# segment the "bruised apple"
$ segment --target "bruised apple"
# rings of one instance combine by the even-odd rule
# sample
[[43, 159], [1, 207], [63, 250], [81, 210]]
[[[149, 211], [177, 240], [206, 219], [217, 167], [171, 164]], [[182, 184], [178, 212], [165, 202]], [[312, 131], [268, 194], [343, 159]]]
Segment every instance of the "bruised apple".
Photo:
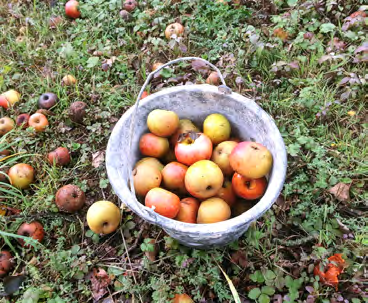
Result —
[[4, 135], [13, 129], [15, 125], [14, 120], [8, 117], [4, 117], [0, 119], [0, 136], [2, 136]]
[[163, 171], [161, 170], [165, 167], [164, 166], [158, 159], [151, 157], [145, 157], [140, 160], [135, 164], [135, 168], [139, 165], [144, 163], [147, 164], [157, 167], [159, 171]]
[[197, 221], [198, 224], [215, 223], [219, 222], [224, 221], [230, 218], [231, 214], [231, 210], [228, 204], [223, 200], [217, 197], [213, 197], [204, 201], [202, 201], [198, 210]]
[[165, 30], [165, 36], [167, 39], [171, 39], [172, 35], [174, 35], [174, 34], [178, 37], [182, 36], [184, 32], [184, 26], [179, 23], [173, 23], [169, 25], [168, 25], [166, 29]]
[[[17, 232], [17, 234], [22, 236], [29, 237], [30, 237], [38, 241], [38, 242], [42, 242], [43, 239], [45, 235], [45, 232], [43, 226], [40, 222], [36, 221], [34, 221], [30, 223], [23, 223], [19, 228]], [[22, 239], [18, 238], [18, 242], [23, 246], [25, 245], [25, 241]]]
[[0, 277], [2, 277], [6, 275], [11, 269], [13, 265], [12, 262], [12, 256], [10, 252], [8, 251], [2, 250], [4, 251], [0, 251]]
[[69, 150], [67, 148], [63, 147], [59, 147], [53, 151], [49, 153], [47, 158], [50, 165], [65, 166], [69, 164], [71, 159], [70, 158]]
[[223, 174], [228, 176], [232, 175], [234, 171], [230, 164], [229, 157], [232, 151], [237, 145], [239, 143], [232, 141], [224, 141], [217, 145], [213, 152], [211, 160], [217, 164], [220, 168], [222, 170]]
[[186, 294], [175, 294], [174, 299], [173, 297], [172, 303], [194, 303], [194, 301]]
[[200, 203], [197, 199], [190, 197], [186, 198], [185, 198], [180, 201], [180, 208], [179, 212], [175, 218], [176, 220], [187, 223], [196, 223], [197, 219], [197, 215]]
[[228, 180], [225, 180], [222, 187], [220, 189], [216, 195], [218, 197], [222, 199], [231, 207], [236, 203], [236, 200], [237, 198], [234, 191], [232, 186], [232, 182]]
[[86, 218], [88, 226], [94, 233], [99, 234], [108, 234], [114, 232], [118, 227], [120, 223], [121, 219], [121, 213], [119, 208], [113, 203], [109, 201], [97, 201], [90, 206], [87, 212]]
[[168, 137], [172, 135], [177, 129], [179, 125], [179, 119], [178, 115], [174, 112], [160, 109], [155, 109], [148, 114], [147, 121], [147, 125], [151, 133], [161, 137]]
[[172, 162], [168, 164], [167, 164], [162, 171], [162, 175], [163, 187], [177, 194], [182, 194], [186, 193], [185, 183], [184, 181], [186, 173], [188, 169], [189, 168], [185, 165], [181, 163], [177, 162]]
[[73, 213], [79, 210], [84, 206], [86, 198], [85, 199], [85, 194], [78, 186], [70, 184], [69, 184], [60, 188], [57, 192], [55, 198], [55, 202], [59, 210], [64, 212]]
[[260, 198], [264, 193], [267, 187], [267, 181], [265, 177], [263, 177], [256, 179], [251, 179], [243, 176], [237, 173], [236, 172], [233, 176], [232, 180], [232, 184], [235, 194], [240, 197], [249, 200], [254, 200]]
[[203, 199], [215, 196], [221, 188], [223, 184], [224, 178], [221, 170], [214, 162], [207, 160], [202, 160], [195, 163], [189, 167], [185, 176], [185, 186], [188, 192], [193, 196], [200, 199]]
[[139, 148], [142, 155], [159, 158], [162, 157], [168, 152], [169, 148], [169, 143], [167, 138], [160, 137], [155, 135], [151, 133], [148, 133], [143, 135], [140, 139], [139, 144]]
[[28, 188], [30, 184], [34, 181], [34, 171], [33, 167], [28, 164], [20, 163], [15, 165], [10, 168], [8, 174], [11, 184], [15, 187], [19, 189], [23, 189]]
[[210, 139], [202, 133], [189, 132], [184, 134], [180, 135], [175, 147], [175, 155], [178, 161], [188, 166], [193, 164], [198, 161], [203, 160], [210, 160], [212, 153], [212, 143]]
[[174, 146], [175, 146], [178, 141], [180, 135], [185, 133], [192, 132], [200, 132], [198, 127], [194, 125], [194, 124], [191, 120], [187, 119], [180, 119], [179, 122], [179, 126], [175, 133], [171, 136], [170, 141], [171, 145]]
[[140, 196], [144, 196], [152, 189], [160, 186], [162, 180], [162, 176], [160, 171], [158, 167], [150, 164], [146, 161], [135, 167], [133, 171], [133, 178], [134, 186], [136, 194]]
[[273, 159], [271, 152], [265, 147], [259, 143], [249, 141], [245, 141], [238, 144], [233, 150], [229, 158], [231, 167], [238, 173], [246, 177], [254, 179], [260, 178], [266, 175], [271, 170]]
[[166, 217], [171, 218], [175, 218], [179, 212], [180, 208], [180, 199], [178, 196], [171, 192], [161, 188], [152, 188], [147, 194], [145, 198], [145, 205], [150, 208], [155, 207], [154, 211], [159, 214]]
[[21, 126], [24, 129], [28, 127], [28, 123], [30, 116], [30, 115], [25, 113], [23, 114], [19, 114], [21, 115], [17, 116], [16, 121], [17, 126]]
[[226, 117], [220, 114], [217, 113], [207, 116], [203, 124], [203, 133], [209, 137], [214, 145], [218, 144], [229, 139], [230, 137], [231, 131], [231, 127], [230, 123]]

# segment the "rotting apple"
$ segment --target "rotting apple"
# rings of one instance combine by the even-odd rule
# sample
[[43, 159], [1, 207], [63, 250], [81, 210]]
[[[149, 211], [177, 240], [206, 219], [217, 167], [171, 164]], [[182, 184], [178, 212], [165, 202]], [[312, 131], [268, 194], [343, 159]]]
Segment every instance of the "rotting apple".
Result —
[[75, 85], [77, 82], [76, 78], [72, 75], [67, 75], [62, 78], [62, 85], [68, 86]]
[[9, 90], [0, 95], [0, 106], [4, 107], [6, 110], [9, 106], [13, 106], [16, 102], [19, 102], [20, 98], [20, 93], [12, 89], [10, 90]]
[[121, 219], [121, 212], [119, 208], [113, 203], [109, 201], [99, 201], [92, 204], [88, 209], [86, 219], [87, 219], [87, 223], [89, 227], [94, 233], [101, 234], [108, 234], [114, 232], [118, 227], [120, 223]]
[[158, 159], [151, 157], [144, 157], [137, 162], [134, 167], [135, 168], [139, 165], [144, 163], [147, 164], [151, 165], [155, 167], [161, 172], [163, 170], [164, 166]]
[[8, 117], [4, 117], [0, 119], [0, 136], [2, 136], [4, 135], [13, 129], [15, 125], [14, 120]]
[[222, 170], [223, 174], [228, 176], [232, 175], [234, 171], [230, 164], [229, 157], [232, 151], [237, 145], [239, 143], [232, 141], [224, 141], [217, 145], [214, 150], [212, 154], [211, 160], [217, 164], [220, 168]]
[[170, 138], [170, 143], [174, 148], [176, 144], [180, 135], [184, 133], [193, 132], [200, 132], [199, 128], [196, 126], [194, 124], [191, 120], [187, 119], [180, 119], [179, 121], [179, 125], [176, 131]]
[[249, 178], [253, 179], [257, 179], [262, 177], [269, 173], [271, 169], [273, 161], [273, 158], [271, 153], [266, 147], [259, 143], [249, 141], [245, 141], [239, 143], [233, 150], [229, 158], [231, 167], [237, 172], [242, 175]]
[[78, 123], [82, 123], [86, 113], [87, 104], [84, 102], [80, 101], [76, 101], [71, 104], [69, 108], [69, 116], [72, 121]]
[[[17, 232], [17, 234], [21, 236], [30, 237], [37, 241], [41, 243], [44, 239], [45, 233], [43, 226], [40, 222], [36, 221], [34, 221], [30, 223], [23, 223], [19, 228]], [[24, 240], [19, 238], [18, 241], [22, 246], [25, 246], [25, 242]]]
[[267, 179], [264, 177], [253, 179], [245, 177], [237, 173], [234, 173], [232, 180], [232, 184], [235, 194], [240, 197], [249, 200], [254, 200], [259, 198], [262, 197], [267, 187]]
[[137, 7], [137, 2], [134, 0], [125, 0], [123, 6], [123, 7], [126, 11], [131, 12]]
[[122, 18], [123, 20], [128, 21], [131, 19], [131, 14], [126, 10], [121, 10], [119, 13], [119, 14]]
[[57, 103], [58, 99], [57, 95], [53, 93], [45, 93], [41, 95], [38, 102], [39, 108], [45, 109], [49, 109], [53, 107]]
[[65, 166], [69, 164], [71, 159], [70, 156], [69, 150], [67, 148], [63, 147], [58, 147], [53, 151], [48, 154], [47, 158], [50, 165], [63, 166]]
[[142, 155], [159, 158], [163, 157], [168, 151], [169, 149], [169, 142], [167, 138], [160, 137], [155, 135], [151, 133], [145, 133], [140, 139], [139, 144], [139, 148]]
[[173, 297], [172, 303], [194, 303], [194, 301], [186, 294], [175, 294], [174, 299]]
[[220, 84], [220, 78], [217, 72], [216, 71], [213, 71], [213, 73], [212, 71], [208, 77], [207, 76], [206, 83], [209, 84], [217, 86]]
[[223, 184], [224, 178], [221, 169], [214, 162], [207, 160], [202, 160], [195, 163], [189, 167], [185, 176], [185, 186], [188, 192], [193, 196], [197, 198], [203, 199], [215, 196], [221, 188]]
[[203, 133], [190, 132], [186, 133], [180, 135], [176, 144], [175, 149], [175, 155], [178, 161], [179, 162], [189, 166], [200, 160], [210, 160], [212, 153], [212, 143], [210, 139]]
[[165, 36], [167, 39], [171, 39], [172, 35], [174, 35], [174, 34], [178, 37], [182, 36], [184, 32], [184, 28], [182, 24], [175, 22], [177, 23], [173, 23], [167, 26], [165, 30]]
[[12, 269], [13, 265], [12, 260], [12, 256], [10, 252], [5, 250], [1, 251], [0, 252], [0, 277], [3, 277]]
[[160, 67], [164, 65], [163, 63], [159, 62], [155, 62], [152, 66], [152, 71], [154, 71], [158, 69]]
[[216, 223], [227, 220], [231, 217], [231, 210], [228, 204], [224, 200], [217, 197], [213, 197], [206, 200], [202, 201], [198, 210], [197, 221], [198, 224]]
[[46, 129], [49, 124], [47, 117], [43, 114], [39, 113], [35, 113], [30, 116], [28, 123], [30, 127], [33, 127], [36, 132], [42, 132]]
[[161, 173], [162, 175], [162, 184], [164, 188], [175, 193], [179, 195], [184, 194], [187, 192], [185, 186], [185, 182], [184, 182], [186, 171], [187, 173], [188, 168], [187, 166], [181, 163], [177, 162], [171, 162], [165, 166]]
[[200, 203], [197, 199], [190, 197], [186, 198], [185, 198], [180, 201], [180, 208], [179, 212], [175, 218], [176, 220], [187, 223], [194, 223], [194, 225], [197, 221], [197, 215]]
[[206, 118], [203, 124], [203, 133], [209, 137], [214, 145], [218, 144], [224, 141], [227, 141], [230, 137], [231, 131], [231, 127], [230, 123], [227, 118], [223, 115], [218, 113], [214, 113], [206, 117]]
[[174, 112], [160, 109], [155, 109], [148, 114], [147, 121], [147, 125], [149, 129], [154, 135], [162, 137], [168, 137], [172, 135], [178, 129], [179, 125], [179, 119], [178, 115]]
[[232, 182], [228, 180], [225, 180], [222, 187], [220, 189], [217, 193], [216, 196], [222, 199], [231, 207], [236, 203], [237, 198], [234, 191], [232, 186]]
[[75, 185], [69, 184], [60, 188], [57, 192], [55, 198], [55, 202], [59, 210], [65, 212], [69, 213], [73, 213], [79, 210], [84, 206], [86, 198], [85, 197], [85, 193], [77, 186]]
[[166, 217], [171, 218], [175, 218], [179, 212], [180, 208], [180, 198], [175, 194], [171, 192], [161, 188], [156, 187], [150, 190], [147, 194], [145, 198], [145, 206], [150, 208], [155, 207], [154, 211], [159, 214]]
[[137, 195], [144, 197], [152, 188], [159, 187], [161, 183], [162, 179], [162, 175], [159, 169], [155, 166], [151, 164], [147, 161], [145, 161], [138, 165], [133, 169], [133, 178], [134, 188]]
[[8, 174], [11, 184], [15, 187], [19, 189], [27, 189], [34, 180], [34, 170], [32, 166], [28, 164], [22, 163], [18, 163], [10, 168]]
[[49, 20], [49, 27], [52, 28], [56, 28], [63, 22], [63, 18], [60, 16], [51, 16]]
[[16, 124], [17, 126], [21, 126], [24, 130], [25, 129], [28, 127], [28, 123], [30, 116], [29, 114], [24, 113], [17, 116], [16, 120]]
[[78, 8], [79, 4], [79, 2], [75, 0], [69, 0], [65, 5], [65, 14], [69, 17], [75, 19], [80, 17], [81, 15], [81, 14]]

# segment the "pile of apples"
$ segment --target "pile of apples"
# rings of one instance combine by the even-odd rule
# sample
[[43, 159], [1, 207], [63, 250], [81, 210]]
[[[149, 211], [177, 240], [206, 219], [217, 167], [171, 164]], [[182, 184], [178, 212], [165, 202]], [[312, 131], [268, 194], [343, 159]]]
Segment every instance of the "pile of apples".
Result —
[[147, 125], [150, 132], [142, 135], [139, 142], [139, 150], [144, 157], [135, 164], [133, 171], [133, 179], [135, 192], [137, 196], [147, 207], [152, 208], [160, 215], [186, 223], [215, 223], [229, 219], [232, 214], [238, 215], [248, 209], [238, 205], [244, 205], [244, 199], [253, 203], [263, 196], [267, 187], [267, 181], [266, 176], [272, 168], [273, 156], [268, 149], [259, 143], [247, 141], [241, 142], [236, 138], [231, 138], [231, 125], [226, 117], [217, 113], [207, 116], [203, 123], [202, 133], [193, 122], [187, 119], [180, 120], [176, 112], [159, 109], [155, 109], [148, 114]]

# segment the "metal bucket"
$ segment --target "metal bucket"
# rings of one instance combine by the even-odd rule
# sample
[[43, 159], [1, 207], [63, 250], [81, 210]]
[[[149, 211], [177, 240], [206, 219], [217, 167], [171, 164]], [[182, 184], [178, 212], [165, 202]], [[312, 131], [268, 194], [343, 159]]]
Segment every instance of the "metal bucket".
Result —
[[[174, 60], [169, 62], [149, 75], [139, 94], [135, 105], [125, 112], [114, 128], [108, 143], [106, 155], [106, 165], [109, 180], [115, 192], [123, 202], [133, 211], [145, 220], [161, 227], [171, 236], [186, 246], [202, 249], [225, 245], [239, 238], [248, 228], [250, 224], [265, 213], [277, 199], [284, 184], [287, 166], [287, 160], [285, 146], [279, 131], [271, 117], [259, 106], [252, 100], [231, 91], [226, 85], [220, 72], [215, 66], [200, 58], [187, 57]], [[175, 111], [182, 118], [186, 118], [194, 121], [196, 125], [201, 126], [206, 116], [212, 113], [220, 113], [226, 116], [231, 123], [233, 136], [238, 136], [242, 140], [253, 140], [262, 144], [270, 150], [273, 156], [273, 166], [268, 178], [268, 187], [264, 195], [256, 205], [241, 215], [223, 222], [211, 224], [191, 224], [181, 222], [161, 216], [140, 203], [135, 195], [132, 179], [132, 170], [134, 165], [140, 158], [138, 143], [141, 135], [147, 132], [146, 118], [151, 111], [158, 108]], [[205, 62], [217, 71], [223, 84], [218, 87], [210, 85], [191, 85], [179, 86], [165, 89], [140, 100], [141, 95], [154, 74], [173, 63], [184, 60], [201, 60]]]

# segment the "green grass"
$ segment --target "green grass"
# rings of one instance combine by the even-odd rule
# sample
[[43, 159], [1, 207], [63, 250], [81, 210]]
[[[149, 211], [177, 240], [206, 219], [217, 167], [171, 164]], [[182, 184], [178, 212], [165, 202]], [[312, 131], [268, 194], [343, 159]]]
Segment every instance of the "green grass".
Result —
[[[5, 182], [0, 185], [1, 204], [17, 209], [20, 213], [0, 218], [0, 249], [13, 250], [15, 264], [12, 274], [23, 273], [28, 278], [14, 296], [18, 302], [91, 302], [96, 281], [87, 274], [98, 268], [103, 269], [110, 275], [100, 277], [102, 297], [111, 297], [117, 302], [169, 302], [175, 293], [187, 293], [197, 302], [233, 302], [232, 292], [218, 265], [225, 270], [242, 300], [253, 300], [263, 303], [275, 299], [293, 302], [328, 302], [342, 298], [355, 303], [364, 301], [364, 265], [367, 253], [367, 200], [366, 183], [368, 175], [366, 134], [367, 130], [366, 89], [365, 84], [366, 62], [354, 62], [356, 50], [365, 40], [363, 23], [344, 32], [344, 19], [363, 5], [363, 1], [346, 1], [338, 6], [328, 1], [308, 7], [311, 1], [244, 1], [240, 8], [207, 0], [183, 0], [178, 3], [155, 0], [142, 2], [129, 21], [124, 21], [119, 15], [121, 0], [90, 0], [81, 5], [83, 18], [73, 21], [65, 17], [62, 2], [52, 8], [45, 2], [38, 1], [0, 4], [0, 93], [13, 88], [22, 94], [21, 100], [13, 109], [1, 110], [1, 115], [15, 118], [19, 113], [35, 113], [39, 96], [46, 91], [56, 92], [60, 101], [49, 117], [50, 127], [43, 133], [34, 134], [31, 129], [23, 130], [19, 128], [0, 138], [0, 150], [8, 149], [16, 156], [0, 160], [0, 170], [3, 175], [12, 164], [23, 162], [32, 165], [36, 171], [36, 182], [29, 189], [20, 191]], [[165, 62], [182, 56], [198, 56], [209, 60], [226, 73], [226, 81], [233, 91], [252, 97], [275, 119], [288, 149], [288, 173], [281, 199], [237, 241], [224, 248], [207, 251], [194, 250], [180, 245], [157, 227], [142, 224], [141, 220], [125, 208], [121, 227], [116, 233], [101, 237], [89, 231], [84, 217], [88, 206], [98, 200], [108, 200], [119, 203], [108, 182], [104, 166], [92, 167], [92, 154], [105, 148], [113, 126], [135, 99], [153, 63], [157, 61]], [[54, 203], [56, 190], [67, 183], [77, 184], [87, 193], [87, 206], [75, 216], [59, 213]], [[338, 291], [325, 285], [313, 276], [313, 266], [336, 253], [342, 253], [348, 266], [341, 275]], [[43, 245], [27, 249], [20, 246], [13, 235], [24, 221], [40, 220], [44, 224], [46, 235]], [[181, 64], [150, 84], [150, 91], [155, 92], [159, 84], [176, 75], [189, 75], [190, 82], [203, 83], [206, 76], [194, 73], [189, 64]], [[71, 151], [72, 163], [66, 168], [50, 167], [45, 158], [47, 153], [59, 146], [65, 146]], [[68, 117], [68, 106], [75, 101], [84, 101], [89, 105], [84, 125], [74, 124]], [[164, 37], [165, 26], [176, 21], [184, 23], [186, 30], [183, 41], [171, 44]], [[350, 200], [339, 200], [328, 190], [340, 182], [349, 185]], [[65, 74], [73, 74], [78, 81], [74, 87], [62, 86], [61, 80]], [[49, 29], [48, 22], [51, 15], [63, 15], [62, 24], [55, 29]], [[344, 42], [345, 48], [333, 51], [334, 60], [328, 47], [335, 37]], [[154, 262], [146, 257], [154, 248], [149, 239], [155, 239], [158, 252]], [[281, 28], [289, 34], [285, 42], [274, 35], [274, 29]], [[107, 71], [101, 70], [102, 63], [109, 58], [115, 60]], [[361, 80], [339, 85], [344, 77]], [[303, 36], [307, 32], [314, 33], [311, 41]], [[325, 54], [332, 57], [326, 61], [320, 60]], [[4, 284], [0, 279], [0, 294]], [[11, 302], [3, 297], [0, 302]]]

